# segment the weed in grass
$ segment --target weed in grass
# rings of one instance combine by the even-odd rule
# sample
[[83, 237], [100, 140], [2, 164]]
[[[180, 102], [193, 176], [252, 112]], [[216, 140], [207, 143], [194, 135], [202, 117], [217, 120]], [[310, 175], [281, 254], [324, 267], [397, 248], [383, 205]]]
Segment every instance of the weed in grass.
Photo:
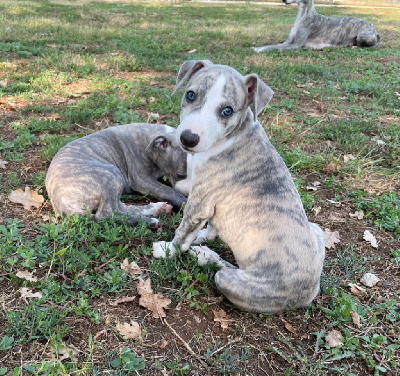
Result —
[[136, 372], [145, 369], [145, 359], [137, 356], [136, 354], [131, 351], [129, 347], [124, 347], [118, 357], [110, 362], [110, 366], [114, 368], [118, 368], [125, 372]]
[[348, 197], [352, 199], [356, 206], [356, 210], [364, 210], [364, 217], [367, 222], [372, 223], [379, 228], [385, 230], [392, 231], [398, 236], [400, 236], [400, 196], [395, 192], [390, 191], [384, 192], [380, 195], [369, 194], [363, 191], [359, 190], [348, 193]]

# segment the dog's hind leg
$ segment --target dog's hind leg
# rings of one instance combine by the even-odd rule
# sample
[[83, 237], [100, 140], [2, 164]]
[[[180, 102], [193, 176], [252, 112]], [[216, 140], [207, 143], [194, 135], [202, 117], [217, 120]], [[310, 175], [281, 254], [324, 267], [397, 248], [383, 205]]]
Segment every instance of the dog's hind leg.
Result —
[[257, 270], [251, 270], [224, 268], [217, 272], [215, 276], [215, 282], [218, 290], [230, 300], [234, 304], [247, 311], [272, 313], [284, 310], [291, 307], [295, 308], [308, 306], [319, 291], [319, 279], [311, 278], [308, 281], [306, 278], [298, 279], [294, 276], [288, 277], [279, 265], [271, 265], [270, 271], [263, 269], [262, 272]]

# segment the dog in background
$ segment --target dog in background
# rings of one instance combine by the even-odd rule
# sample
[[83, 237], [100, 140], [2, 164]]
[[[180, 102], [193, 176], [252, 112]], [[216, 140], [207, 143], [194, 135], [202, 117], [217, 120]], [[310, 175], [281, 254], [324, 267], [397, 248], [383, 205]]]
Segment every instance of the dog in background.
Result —
[[380, 36], [372, 25], [364, 20], [352, 17], [328, 17], [317, 13], [314, 6], [314, 0], [282, 0], [286, 5], [298, 3], [298, 11], [296, 20], [292, 28], [286, 41], [280, 44], [263, 46], [254, 48], [255, 52], [261, 52], [269, 50], [284, 50], [304, 48], [318, 50], [327, 47], [349, 47], [353, 46], [362, 47], [369, 47], [377, 45], [380, 40]]
[[[55, 211], [63, 215], [73, 214], [80, 215], [89, 210], [95, 220], [111, 217], [112, 213], [117, 210], [117, 217], [126, 216], [127, 223], [134, 223], [141, 219], [145, 220], [150, 227], [156, 227], [159, 220], [149, 217], [165, 212], [169, 213], [173, 208], [167, 202], [178, 208], [185, 202], [191, 183], [187, 176], [187, 162], [192, 157], [182, 150], [175, 137], [176, 130], [166, 125], [133, 123], [108, 128], [76, 140], [61, 148], [51, 162], [46, 178], [46, 188]], [[148, 195], [165, 202], [151, 203], [145, 206], [127, 205], [120, 201], [121, 195], [134, 192]], [[167, 177], [172, 187], [163, 184], [159, 180], [163, 176]]]
[[[221, 268], [215, 276], [216, 287], [233, 303], [244, 310], [259, 312], [276, 312], [291, 307], [308, 306], [318, 293], [325, 252], [322, 229], [308, 221], [298, 193], [288, 169], [266, 135], [257, 118], [273, 96], [273, 91], [254, 74], [243, 76], [231, 67], [220, 65], [205, 60], [195, 61], [185, 61], [179, 71], [175, 92], [188, 80], [181, 104], [180, 124], [175, 137], [184, 150], [193, 155], [192, 166], [192, 187], [184, 209], [183, 218], [171, 242], [160, 241], [153, 244], [153, 257], [173, 257], [179, 248], [197, 257], [199, 264], [214, 262]], [[205, 246], [191, 246], [216, 236], [220, 236], [231, 248], [239, 268], [221, 259], [219, 255]], [[207, 229], [201, 230], [207, 221]]]

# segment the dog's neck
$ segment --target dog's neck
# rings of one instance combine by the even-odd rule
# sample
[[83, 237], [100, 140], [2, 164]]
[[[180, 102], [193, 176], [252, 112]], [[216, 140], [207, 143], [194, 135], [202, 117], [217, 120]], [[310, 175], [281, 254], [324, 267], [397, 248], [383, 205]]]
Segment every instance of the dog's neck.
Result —
[[310, 0], [306, 3], [302, 3], [302, 2], [298, 4], [298, 11], [296, 19], [296, 22], [305, 17], [313, 14], [317, 12], [316, 11], [314, 5], [314, 1], [312, 0]]

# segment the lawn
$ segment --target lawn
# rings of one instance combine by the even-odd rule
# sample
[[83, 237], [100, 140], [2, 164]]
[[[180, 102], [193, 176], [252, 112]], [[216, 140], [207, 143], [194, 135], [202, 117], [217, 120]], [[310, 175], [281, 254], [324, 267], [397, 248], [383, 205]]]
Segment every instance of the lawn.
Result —
[[[251, 4], [219, 4], [177, 1], [0, 0], [0, 375], [333, 375], [400, 374], [400, 349], [400, 6], [387, 1], [380, 8], [320, 7], [317, 11], [330, 16], [351, 15], [371, 21], [382, 36], [380, 46], [368, 49], [328, 49], [321, 51], [253, 52], [251, 47], [284, 42], [298, 10], [295, 6]], [[292, 173], [310, 220], [319, 224], [330, 236], [319, 295], [309, 307], [272, 315], [247, 313], [234, 307], [214, 288], [215, 266], [200, 267], [186, 254], [169, 261], [151, 258], [153, 241], [170, 240], [181, 219], [181, 211], [161, 218], [161, 228], [150, 231], [143, 222], [133, 226], [110, 219], [93, 223], [88, 217], [55, 217], [45, 189], [45, 173], [55, 153], [68, 142], [106, 127], [133, 122], [158, 122], [178, 126], [181, 91], [171, 98], [179, 65], [188, 59], [207, 59], [234, 67], [243, 74], [257, 73], [276, 93], [259, 120]], [[161, 319], [138, 303], [145, 280], [170, 303]], [[9, 200], [10, 192], [27, 187], [41, 194], [45, 201], [39, 208], [26, 208]], [[228, 247], [218, 239], [209, 245], [225, 258], [233, 260]], [[381, 279], [374, 287], [365, 287], [359, 279], [368, 271]], [[151, 202], [150, 196], [123, 197], [126, 202]]]

